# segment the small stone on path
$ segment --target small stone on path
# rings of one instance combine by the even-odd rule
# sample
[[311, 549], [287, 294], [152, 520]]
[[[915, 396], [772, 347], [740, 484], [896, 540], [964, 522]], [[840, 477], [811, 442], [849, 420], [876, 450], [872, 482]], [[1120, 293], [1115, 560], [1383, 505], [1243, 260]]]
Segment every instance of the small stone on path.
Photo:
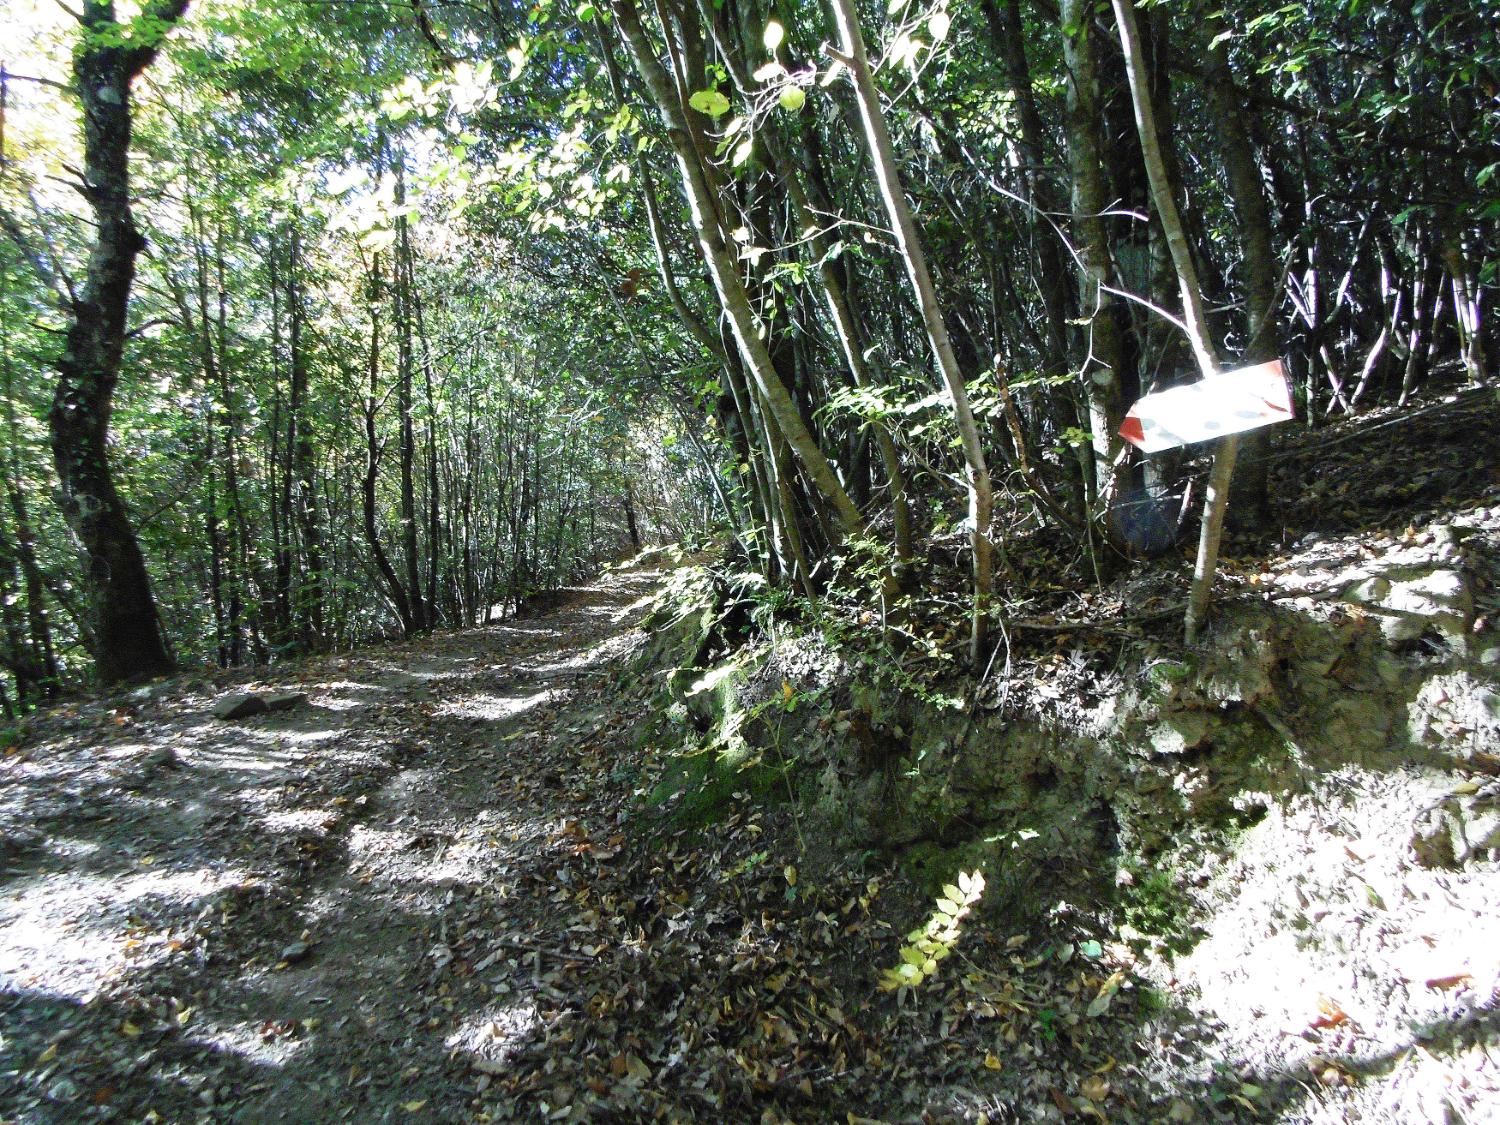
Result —
[[279, 960], [290, 964], [297, 963], [307, 958], [311, 952], [311, 945], [304, 941], [299, 940], [291, 943], [281, 950]]
[[219, 719], [232, 720], [244, 718], [265, 712], [270, 709], [265, 699], [256, 694], [234, 694], [225, 697], [216, 702], [212, 709], [212, 714]]
[[293, 709], [307, 702], [308, 696], [306, 692], [287, 691], [283, 692], [270, 693], [262, 697], [267, 710], [274, 712], [284, 711]]

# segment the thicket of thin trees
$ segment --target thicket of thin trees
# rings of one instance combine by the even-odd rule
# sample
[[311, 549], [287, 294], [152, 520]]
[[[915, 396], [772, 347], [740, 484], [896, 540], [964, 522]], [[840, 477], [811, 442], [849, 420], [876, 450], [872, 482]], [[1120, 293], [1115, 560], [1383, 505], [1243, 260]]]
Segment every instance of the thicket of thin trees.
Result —
[[[22, 75], [8, 80], [3, 271], [7, 502], [0, 537], [8, 700], [27, 705], [88, 668], [110, 681], [190, 658], [236, 663], [484, 619], [638, 541], [723, 527], [765, 579], [817, 595], [850, 551], [872, 560], [870, 597], [894, 601], [921, 536], [960, 530], [969, 540], [973, 656], [1012, 579], [994, 556], [1032, 528], [1062, 533], [1099, 567], [1163, 542], [1155, 498], [1176, 487], [1181, 458], [1142, 462], [1115, 434], [1138, 395], [1197, 375], [1204, 345], [1226, 365], [1285, 356], [1305, 423], [1490, 375], [1499, 193], [1497, 5], [1325, 2], [1299, 6], [1072, 0], [892, 0], [891, 4], [593, 0], [514, 7], [428, 0], [397, 7], [258, 1], [194, 11], [160, 0], [122, 27], [109, 3], [86, 3], [64, 91]], [[1274, 527], [1263, 440], [1245, 442], [1229, 517], [1250, 529]], [[1134, 25], [1136, 76], [1160, 155], [1149, 175], [1122, 35]], [[1189, 340], [1181, 277], [1202, 290], [1206, 340]]]

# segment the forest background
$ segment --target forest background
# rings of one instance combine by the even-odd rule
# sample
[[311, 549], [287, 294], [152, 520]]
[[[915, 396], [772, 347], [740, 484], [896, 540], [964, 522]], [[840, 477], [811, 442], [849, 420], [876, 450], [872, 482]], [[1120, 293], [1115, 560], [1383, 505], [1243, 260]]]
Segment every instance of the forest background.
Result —
[[[1199, 376], [1182, 268], [1195, 275], [1216, 363], [1285, 358], [1303, 425], [1489, 375], [1500, 193], [1500, 26], [1495, 3], [1105, 4], [1082, 0], [894, 0], [886, 7], [700, 0], [539, 2], [86, 3], [78, 9], [8, 2], [4, 82], [0, 334], [4, 403], [0, 650], [11, 717], [80, 684], [150, 677], [182, 663], [245, 664], [491, 620], [643, 543], [727, 535], [743, 585], [824, 600], [889, 624], [912, 591], [963, 578], [949, 616], [971, 623], [921, 639], [936, 660], [981, 660], [1007, 589], [1093, 579], [1173, 545], [1195, 465], [1176, 454], [1142, 461], [1116, 435], [1124, 412], [1140, 394]], [[1244, 448], [1230, 518], [1249, 535], [1277, 531], [1263, 439]]]

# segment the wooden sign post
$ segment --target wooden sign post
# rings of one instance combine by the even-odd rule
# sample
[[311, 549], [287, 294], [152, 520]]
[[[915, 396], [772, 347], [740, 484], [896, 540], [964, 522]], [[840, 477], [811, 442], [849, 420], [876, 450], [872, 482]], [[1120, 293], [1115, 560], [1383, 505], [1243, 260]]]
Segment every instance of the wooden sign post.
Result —
[[1217, 562], [1218, 532], [1224, 515], [1239, 434], [1294, 418], [1289, 386], [1280, 359], [1258, 365], [1209, 375], [1199, 381], [1142, 397], [1128, 412], [1118, 432], [1121, 437], [1147, 454], [1204, 441], [1224, 439], [1216, 455], [1205, 503], [1204, 528], [1187, 617], [1187, 641], [1192, 644], [1205, 609]]

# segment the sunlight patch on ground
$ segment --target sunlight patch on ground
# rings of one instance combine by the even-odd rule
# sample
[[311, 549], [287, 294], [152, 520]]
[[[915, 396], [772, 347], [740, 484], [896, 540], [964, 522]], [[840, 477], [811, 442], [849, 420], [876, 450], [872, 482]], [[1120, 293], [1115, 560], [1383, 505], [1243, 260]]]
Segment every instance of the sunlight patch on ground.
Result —
[[277, 730], [276, 733], [281, 740], [296, 746], [315, 746], [336, 741], [347, 732], [341, 729], [299, 730], [291, 729]]
[[0, 986], [13, 991], [38, 989], [82, 1001], [94, 995], [107, 980], [126, 968], [137, 969], [178, 954], [163, 936], [129, 925], [133, 905], [146, 897], [196, 901], [220, 888], [244, 880], [243, 871], [208, 867], [179, 871], [157, 871], [145, 866], [140, 872], [86, 876], [73, 871], [65, 878], [55, 875], [16, 881], [0, 901]]
[[544, 678], [549, 675], [568, 674], [576, 674], [590, 671], [596, 666], [587, 653], [581, 653], [566, 659], [549, 663], [535, 663], [528, 670], [529, 675], [539, 678]]
[[[1480, 864], [1450, 871], [1420, 866], [1409, 849], [1414, 815], [1426, 788], [1439, 797], [1450, 783], [1412, 768], [1382, 773], [1350, 768], [1336, 778], [1342, 800], [1294, 798], [1244, 834], [1234, 858], [1218, 876], [1216, 908], [1205, 939], [1173, 965], [1174, 975], [1196, 994], [1195, 1007], [1217, 1014], [1226, 1023], [1225, 1038], [1261, 1076], [1306, 1076], [1328, 1058], [1346, 1065], [1381, 1066], [1416, 1058], [1412, 1090], [1433, 1084], [1439, 1065], [1429, 1049], [1440, 1051], [1443, 1036], [1493, 1012], [1500, 997], [1500, 903]], [[1397, 1118], [1418, 1120], [1408, 1106]]]
[[468, 1020], [444, 1041], [450, 1052], [464, 1052], [475, 1062], [475, 1069], [494, 1074], [526, 1036], [541, 1025], [535, 1004], [523, 1001], [509, 1006], [494, 1008]]
[[491, 631], [503, 635], [507, 634], [527, 637], [560, 638], [567, 636], [562, 629], [533, 626], [503, 625], [490, 626]]
[[199, 1027], [197, 1020], [189, 1039], [196, 1044], [240, 1057], [258, 1066], [273, 1068], [283, 1067], [297, 1055], [307, 1050], [311, 1042], [304, 1033], [301, 1038], [285, 1032], [285, 1025], [272, 1020], [251, 1020], [241, 1022], [214, 1024], [204, 1019]]
[[196, 748], [188, 760], [193, 769], [223, 771], [230, 774], [255, 774], [268, 775], [286, 771], [300, 763], [301, 755], [280, 746], [281, 739], [264, 736], [246, 739], [236, 745], [212, 745]]
[[332, 711], [341, 712], [353, 711], [370, 705], [370, 701], [356, 698], [348, 698], [324, 697], [319, 700], [318, 706]]
[[261, 819], [261, 823], [267, 828], [274, 831], [293, 833], [300, 831], [321, 832], [326, 831], [337, 818], [335, 813], [327, 809], [302, 809], [267, 812]]
[[503, 696], [481, 693], [444, 703], [435, 711], [438, 717], [491, 721], [501, 721], [529, 712], [550, 700], [556, 694], [549, 689], [529, 695], [521, 696]]

